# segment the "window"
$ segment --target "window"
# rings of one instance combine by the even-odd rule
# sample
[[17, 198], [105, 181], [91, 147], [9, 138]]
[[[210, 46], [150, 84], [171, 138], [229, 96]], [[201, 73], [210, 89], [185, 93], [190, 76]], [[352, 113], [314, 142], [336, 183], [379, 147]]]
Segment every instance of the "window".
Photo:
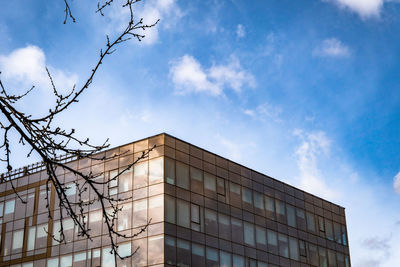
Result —
[[230, 221], [230, 217], [226, 215], [220, 213], [218, 214], [219, 228], [219, 236], [222, 238], [230, 240], [231, 238], [231, 232]]
[[315, 245], [311, 244], [309, 244], [309, 263], [314, 266], [318, 266], [319, 262], [318, 257], [317, 247]]
[[47, 262], [47, 267], [58, 267], [59, 265], [58, 266], [59, 261], [58, 258], [51, 258], [53, 259], [48, 259]]
[[267, 196], [265, 196], [265, 204], [266, 214], [267, 218], [274, 220], [275, 220], [275, 205], [273, 199]]
[[326, 249], [321, 247], [318, 248], [319, 252], [319, 266], [322, 267], [328, 267], [328, 262], [326, 254]]
[[148, 263], [149, 265], [162, 263], [164, 259], [164, 239], [162, 235], [158, 236], [153, 236], [148, 238], [148, 247], [152, 249], [148, 249]]
[[134, 166], [134, 188], [138, 188], [142, 187], [147, 186], [148, 167], [148, 163], [146, 162], [142, 162], [140, 163], [136, 163]]
[[205, 231], [207, 234], [218, 235], [217, 214], [215, 211], [214, 211], [207, 209], [205, 209]]
[[248, 267], [257, 267], [257, 261], [253, 259], [249, 258], [248, 259]]
[[266, 244], [266, 232], [265, 228], [258, 226], [256, 226], [256, 240], [257, 244], [264, 246], [266, 246], [267, 242]]
[[260, 210], [262, 213], [264, 210], [264, 206], [263, 195], [257, 192], [253, 192], [254, 198], [254, 206], [255, 208]]
[[340, 267], [345, 267], [345, 264], [344, 255], [340, 253], [337, 253], [337, 266]]
[[200, 224], [200, 210], [199, 206], [195, 204], [191, 204], [191, 221], [195, 223]]
[[149, 184], [153, 184], [155, 183], [162, 182], [163, 180], [163, 172], [164, 166], [163, 161], [163, 157], [160, 157], [156, 159], [149, 160]]
[[147, 199], [143, 199], [141, 200], [137, 200], [133, 202], [133, 215], [132, 219], [133, 221], [133, 227], [137, 227], [142, 226], [147, 224]]
[[102, 262], [101, 266], [113, 266], [115, 265], [115, 261], [114, 256], [111, 252], [110, 254], [111, 248], [109, 247], [102, 249]]
[[163, 210], [163, 195], [158, 195], [149, 198], [149, 210], [148, 215], [150, 219], [151, 217], [152, 223], [159, 222], [163, 221], [164, 217]]
[[285, 203], [284, 203], [281, 201], [276, 199], [275, 201], [276, 207], [276, 211], [277, 215], [285, 216]]
[[343, 245], [347, 246], [347, 242], [346, 227], [343, 225], [341, 226], [342, 230], [342, 241]]
[[126, 230], [131, 228], [132, 214], [132, 204], [130, 203], [125, 203], [120, 206], [121, 210], [118, 213], [118, 231]]
[[189, 189], [189, 169], [188, 165], [185, 164], [180, 162], [176, 162], [176, 177], [177, 179], [176, 184], [177, 186], [185, 189]]
[[325, 219], [326, 233], [326, 237], [327, 239], [332, 241], [334, 240], [333, 229], [332, 222], [329, 220]]
[[3, 204], [3, 202], [0, 202], [0, 217], [4, 216], [3, 215], [4, 202]]
[[167, 183], [174, 185], [175, 183], [175, 161], [171, 159], [167, 158], [165, 158], [165, 178]]
[[[46, 247], [47, 245], [47, 236], [48, 238], [47, 231], [48, 226], [46, 222], [46, 224], [42, 224], [37, 226], [36, 231], [35, 249], [42, 248]], [[67, 225], [67, 226], [64, 227], [68, 228], [64, 230], [68, 231], [69, 229]], [[68, 237], [66, 233], [66, 238]], [[72, 222], [72, 219], [71, 220]]]
[[119, 178], [118, 174], [118, 170], [112, 170], [114, 171], [110, 171], [109, 174], [108, 191], [110, 196], [112, 196], [118, 194], [118, 182]]
[[232, 266], [231, 255], [232, 254], [222, 251], [220, 251], [220, 265], [218, 266], [225, 267], [230, 267]]
[[86, 252], [81, 252], [79, 253], [75, 253], [73, 259], [73, 263], [74, 261], [73, 265], [76, 266], [85, 266], [87, 255], [86, 257]]
[[242, 203], [241, 194], [241, 186], [237, 184], [231, 182], [229, 183], [230, 191], [230, 200], [232, 205], [241, 208], [241, 201]]
[[200, 208], [199, 206], [195, 204], [191, 204], [191, 225], [193, 230], [200, 231]]
[[167, 222], [175, 224], [175, 198], [171, 197], [167, 195], [165, 195], [165, 218]]
[[243, 202], [245, 202], [247, 204], [252, 205], [252, 191], [250, 189], [243, 187], [242, 188], [242, 198]]
[[65, 193], [67, 196], [71, 196], [76, 194], [76, 184], [74, 183], [70, 183], [66, 185], [65, 188]]
[[190, 226], [190, 210], [189, 203], [178, 199], [177, 202], [177, 224], [180, 226], [189, 228]]
[[329, 267], [335, 267], [337, 266], [335, 252], [331, 250], [328, 250], [328, 257]]
[[4, 213], [5, 215], [14, 213], [15, 204], [15, 200], [13, 198], [12, 200], [6, 201], [5, 204], [5, 208]]
[[60, 266], [67, 267], [72, 267], [72, 255], [65, 255], [67, 256], [62, 256], [60, 259]]
[[243, 243], [243, 226], [242, 221], [232, 217], [231, 219], [232, 235], [232, 241], [239, 243]]
[[268, 249], [268, 250], [275, 254], [278, 254], [278, 246], [277, 233], [273, 231], [269, 230], [267, 230]]
[[314, 215], [308, 212], [306, 213], [307, 225], [307, 229], [310, 231], [315, 232], [316, 228], [315, 230], [315, 220]]
[[304, 210], [297, 208], [296, 209], [296, 219], [297, 227], [303, 230], [307, 229], [306, 228], [306, 221], [305, 214]]
[[178, 239], [177, 242], [177, 266], [185, 267], [189, 267], [191, 264], [191, 258], [190, 247], [190, 243], [186, 241]]
[[345, 255], [345, 265], [346, 267], [350, 267], [350, 262], [349, 257]]
[[197, 243], [192, 243], [192, 265], [190, 265], [194, 267], [201, 266], [205, 266], [205, 250], [203, 245], [195, 244]]
[[279, 248], [279, 255], [284, 257], [289, 258], [288, 238], [287, 236], [282, 234], [278, 234]]
[[215, 249], [208, 247], [206, 249], [206, 266], [218, 266], [218, 251]]
[[296, 220], [295, 211], [294, 207], [290, 205], [286, 205], [287, 213], [287, 221], [288, 225], [292, 227], [296, 227]]
[[132, 172], [133, 168], [132, 167], [127, 170], [126, 170], [122, 173], [120, 175], [118, 179], [119, 179], [119, 192], [124, 192], [132, 190], [132, 181], [133, 183]]
[[325, 232], [325, 228], [324, 221], [322, 217], [318, 217], [319, 229], [319, 231], [324, 232]]
[[221, 178], [217, 178], [217, 192], [220, 196], [221, 195], [225, 196], [225, 180]]
[[290, 258], [294, 260], [299, 260], [299, 251], [297, 239], [293, 238], [294, 237], [289, 237], [289, 244], [290, 254]]
[[[136, 248], [140, 247], [136, 252], [134, 256], [132, 258], [131, 256], [132, 262], [132, 266], [147, 266], [147, 256], [148, 240], [147, 238], [144, 238], [140, 239], [134, 239], [132, 242], [132, 247], [135, 251], [136, 249]], [[95, 266], [97, 267], [97, 265], [93, 265]]]
[[21, 251], [23, 244], [23, 238], [24, 234], [23, 230], [17, 230], [19, 231], [14, 231], [13, 234], [12, 250], [20, 250], [18, 251], [16, 252], [21, 252], [20, 249]]
[[[102, 217], [103, 215], [101, 211], [99, 210], [97, 211], [93, 211], [89, 212], [89, 221], [88, 219], [90, 230], [91, 228], [91, 234], [92, 236], [96, 236], [101, 234], [102, 226], [102, 222], [101, 222], [103, 217]], [[53, 229], [53, 233], [56, 234], [54, 231], [54, 227]]]
[[244, 258], [242, 256], [236, 255], [234, 253], [233, 258], [233, 267], [244, 267]]
[[167, 264], [174, 265], [176, 264], [176, 242], [175, 238], [169, 236], [165, 236], [165, 261]]
[[245, 243], [251, 246], [253, 246], [255, 245], [254, 234], [254, 225], [250, 224], [251, 223], [244, 222], [244, 237]]
[[307, 257], [307, 253], [305, 241], [301, 240], [299, 240], [299, 252], [300, 256]]
[[334, 230], [335, 240], [337, 243], [342, 244], [341, 233], [341, 229], [339, 224], [334, 222], [333, 225]]
[[[34, 227], [30, 227], [28, 233], [28, 239], [27, 250], [29, 251], [34, 249], [35, 247], [35, 242], [36, 230], [36, 226], [32, 226]], [[53, 230], [54, 234], [55, 238], [57, 234], [57, 229], [54, 228]], [[53, 240], [53, 245], [57, 244], [55, 242], [59, 243], [57, 241]], [[58, 234], [59, 236], [59, 233]]]
[[216, 192], [216, 180], [215, 176], [212, 175], [207, 173], [204, 173], [204, 188], [207, 190], [214, 192]]
[[190, 167], [191, 183], [191, 190], [197, 193], [203, 194], [203, 186], [204, 184], [203, 179], [203, 175], [202, 171], [196, 168], [192, 167]]

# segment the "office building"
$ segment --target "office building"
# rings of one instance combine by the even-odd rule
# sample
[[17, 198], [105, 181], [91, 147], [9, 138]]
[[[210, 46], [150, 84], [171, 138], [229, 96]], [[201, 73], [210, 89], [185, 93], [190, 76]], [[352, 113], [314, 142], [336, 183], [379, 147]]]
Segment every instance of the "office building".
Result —
[[[87, 173], [99, 174], [99, 179], [109, 179], [133, 162], [144, 151], [156, 145], [147, 158], [137, 163], [114, 182], [104, 185], [104, 192], [129, 199], [120, 204], [122, 208], [118, 215], [117, 230], [131, 235], [151, 221], [145, 232], [132, 239], [120, 238], [118, 251], [123, 255], [129, 255], [139, 247], [136, 253], [130, 258], [118, 261], [118, 266], [201, 266], [264, 267], [330, 266], [350, 267], [350, 260], [344, 208], [183, 141], [166, 134], [161, 134], [105, 151], [104, 156], [118, 155], [106, 161], [67, 158], [69, 166]], [[60, 215], [54, 192], [49, 193], [50, 212], [53, 219], [49, 220], [46, 196], [46, 171], [40, 163], [3, 174], [0, 186], [0, 203], [1, 239], [0, 266], [29, 267], [66, 267], [113, 266], [113, 256], [109, 254], [110, 243], [99, 206], [93, 205], [86, 213], [92, 240], [78, 236], [76, 227], [70, 218], [65, 218], [63, 224], [67, 243], [60, 243], [52, 238], [48, 233], [57, 237], [60, 229]], [[67, 193], [71, 199], [76, 199], [75, 177], [67, 172], [59, 171], [59, 178], [69, 186]], [[90, 200], [93, 192], [89, 191], [83, 199]], [[14, 192], [11, 183], [16, 187], [19, 197]]]

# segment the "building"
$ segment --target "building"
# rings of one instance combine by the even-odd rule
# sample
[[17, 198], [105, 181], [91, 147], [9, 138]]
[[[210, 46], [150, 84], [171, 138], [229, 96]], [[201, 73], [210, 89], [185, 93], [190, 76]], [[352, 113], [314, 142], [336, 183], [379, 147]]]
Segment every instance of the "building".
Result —
[[[70, 160], [70, 166], [102, 174], [107, 177], [132, 162], [143, 151], [155, 145], [148, 158], [134, 165], [132, 169], [120, 177], [117, 183], [109, 183], [108, 193], [130, 195], [132, 199], [123, 204], [124, 208], [118, 215], [118, 230], [134, 233], [151, 218], [151, 222], [146, 231], [132, 240], [120, 240], [119, 252], [128, 255], [138, 247], [136, 254], [132, 257], [119, 262], [119, 266], [232, 266], [236, 267], [317, 266], [331, 266], [350, 267], [350, 260], [344, 208], [334, 204], [166, 134], [162, 134], [106, 151], [107, 155], [123, 154], [106, 162], [96, 162], [86, 159]], [[22, 199], [26, 200], [28, 204], [23, 204], [13, 191], [9, 181], [0, 183], [1, 246], [0, 266], [30, 267], [107, 266], [114, 262], [109, 253], [109, 241], [102, 228], [102, 215], [95, 207], [87, 213], [93, 241], [77, 237], [71, 219], [64, 221], [67, 244], [59, 243], [49, 236], [46, 232], [57, 234], [60, 224], [57, 218], [57, 207], [54, 203], [54, 194], [49, 197], [54, 220], [48, 220], [45, 185], [46, 173], [40, 163], [7, 174], [14, 184]], [[60, 173], [64, 180], [72, 183], [75, 178], [68, 173]], [[68, 193], [73, 199], [76, 193], [72, 185]]]

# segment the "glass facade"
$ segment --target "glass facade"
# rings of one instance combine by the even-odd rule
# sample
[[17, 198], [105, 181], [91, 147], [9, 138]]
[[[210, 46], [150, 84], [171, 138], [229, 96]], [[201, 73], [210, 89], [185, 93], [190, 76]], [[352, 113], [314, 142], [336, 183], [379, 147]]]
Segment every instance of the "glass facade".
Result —
[[[228, 267], [325, 266], [350, 267], [350, 262], [344, 208], [314, 196], [165, 134], [152, 137], [107, 151], [107, 155], [114, 153], [120, 155], [105, 162], [85, 159], [71, 161], [70, 167], [100, 175], [95, 180], [111, 180], [98, 190], [126, 199], [120, 203], [116, 229], [128, 235], [133, 234], [149, 223], [146, 231], [130, 239], [118, 239], [118, 252], [122, 255], [130, 255], [136, 251], [132, 257], [117, 261], [118, 266], [224, 266]], [[62, 224], [66, 242], [59, 244], [62, 212], [59, 207], [54, 192], [46, 192], [46, 171], [29, 171], [9, 181], [0, 183], [0, 240], [1, 244], [0, 265], [20, 267], [53, 266], [113, 266], [115, 257], [110, 253], [110, 244], [99, 205], [91, 205], [86, 214], [92, 240], [78, 236], [78, 230], [71, 219], [64, 218]], [[65, 195], [74, 200], [80, 181], [70, 173], [60, 172], [59, 177], [69, 186]], [[126, 167], [142, 154], [140, 153], [156, 145], [147, 157], [130, 168]], [[88, 201], [94, 198], [94, 193], [90, 189], [82, 199]], [[17, 189], [19, 197], [12, 190], [11, 181]], [[48, 219], [48, 199], [52, 218]], [[116, 180], [112, 178], [123, 170]]]

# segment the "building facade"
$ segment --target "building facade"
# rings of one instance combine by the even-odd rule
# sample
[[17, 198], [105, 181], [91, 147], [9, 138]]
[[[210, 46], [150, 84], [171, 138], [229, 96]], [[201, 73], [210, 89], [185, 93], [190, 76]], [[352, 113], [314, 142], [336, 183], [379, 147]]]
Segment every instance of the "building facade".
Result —
[[[350, 260], [344, 208], [334, 204], [166, 134], [162, 134], [106, 151], [106, 155], [120, 155], [106, 162], [86, 159], [70, 159], [69, 166], [83, 171], [99, 174], [99, 179], [108, 179], [138, 158], [141, 153], [156, 145], [147, 158], [135, 164], [130, 170], [119, 177], [118, 181], [104, 185], [104, 192], [130, 199], [121, 204], [122, 209], [118, 215], [117, 230], [129, 234], [136, 233], [152, 219], [145, 232], [132, 239], [119, 239], [119, 254], [128, 255], [138, 249], [132, 257], [118, 261], [118, 266], [199, 266], [253, 267], [302, 266], [350, 267]], [[92, 240], [77, 236], [77, 230], [71, 219], [64, 219], [64, 231], [67, 243], [59, 243], [50, 236], [57, 237], [60, 227], [60, 212], [57, 206], [54, 191], [49, 194], [50, 211], [53, 219], [49, 220], [46, 196], [46, 172], [41, 165], [32, 165], [1, 176], [4, 181], [0, 185], [0, 235], [1, 241], [0, 266], [29, 267], [68, 267], [112, 266], [115, 258], [109, 253], [110, 241], [104, 226], [101, 210], [95, 204], [86, 211]], [[67, 193], [72, 200], [76, 199], [75, 177], [69, 173], [60, 172], [59, 177], [70, 186]], [[90, 190], [85, 197], [88, 201], [93, 196]], [[13, 186], [18, 190], [19, 197], [14, 193]]]

